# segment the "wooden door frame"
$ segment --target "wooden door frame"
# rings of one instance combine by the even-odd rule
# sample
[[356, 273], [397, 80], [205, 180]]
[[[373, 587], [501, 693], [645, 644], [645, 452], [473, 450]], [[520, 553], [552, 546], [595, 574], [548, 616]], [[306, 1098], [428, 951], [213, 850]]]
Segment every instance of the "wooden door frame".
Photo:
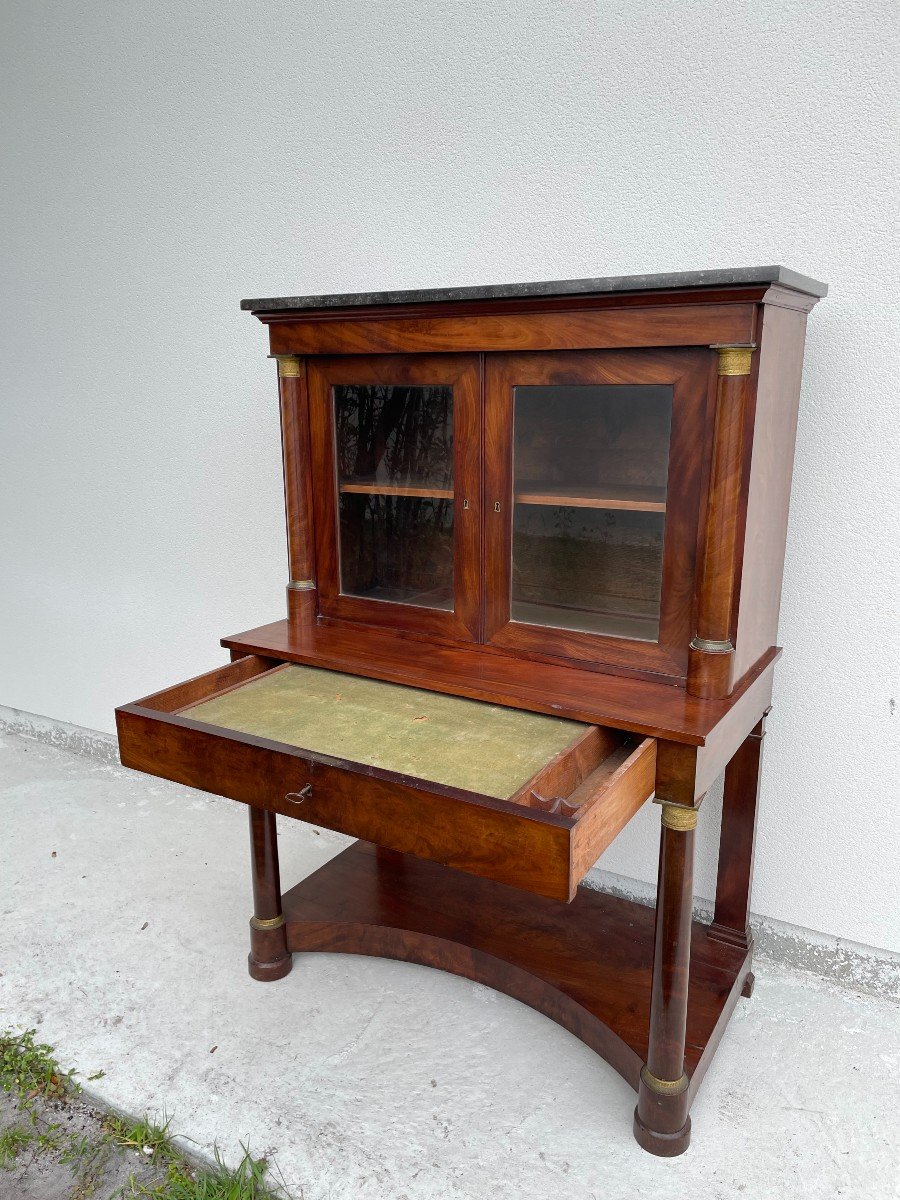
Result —
[[[401, 354], [309, 358], [307, 362], [319, 612], [324, 617], [401, 630], [439, 640], [472, 641], [480, 638], [482, 599], [481, 543], [481, 366], [479, 354]], [[433, 386], [444, 385], [453, 387], [453, 467], [454, 609], [447, 611], [390, 601], [341, 594], [340, 579], [336, 460], [332, 390], [333, 385], [366, 383]]]
[[[689, 645], [693, 632], [698, 550], [705, 485], [712, 444], [712, 406], [715, 396], [715, 355], [706, 348], [638, 348], [621, 350], [502, 353], [486, 355], [484, 381], [485, 643], [504, 650], [575, 659], [685, 679]], [[514, 386], [555, 384], [670, 385], [674, 389], [663, 566], [662, 599], [659, 642], [653, 642], [518, 623], [510, 619], [513, 502]]]

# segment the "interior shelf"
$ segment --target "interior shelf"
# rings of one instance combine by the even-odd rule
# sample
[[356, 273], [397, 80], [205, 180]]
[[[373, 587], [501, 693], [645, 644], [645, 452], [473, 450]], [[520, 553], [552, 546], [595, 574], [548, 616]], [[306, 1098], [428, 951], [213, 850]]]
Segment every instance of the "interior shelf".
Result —
[[522, 504], [656, 512], [666, 512], [666, 488], [642, 485], [630, 485], [626, 486], [606, 485], [594, 487], [560, 485], [555, 483], [521, 482], [515, 494], [515, 501]]
[[619, 613], [599, 612], [571, 607], [514, 600], [512, 610], [512, 620], [524, 623], [555, 628], [573, 629], [615, 637], [654, 642], [659, 638], [659, 618]]
[[420, 485], [408, 486], [404, 485], [382, 484], [363, 479], [358, 479], [339, 483], [339, 492], [348, 493], [425, 498], [453, 499], [453, 490], [449, 489], [426, 485]]

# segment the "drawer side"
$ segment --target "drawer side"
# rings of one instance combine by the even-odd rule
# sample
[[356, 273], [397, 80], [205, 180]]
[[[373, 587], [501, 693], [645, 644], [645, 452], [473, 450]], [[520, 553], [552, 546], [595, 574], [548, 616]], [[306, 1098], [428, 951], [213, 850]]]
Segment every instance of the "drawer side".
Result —
[[610, 777], [598, 782], [597, 795], [584, 801], [582, 811], [574, 827], [572, 843], [572, 892], [622, 829], [654, 792], [655, 784], [657, 744], [656, 739], [648, 738], [643, 740]]

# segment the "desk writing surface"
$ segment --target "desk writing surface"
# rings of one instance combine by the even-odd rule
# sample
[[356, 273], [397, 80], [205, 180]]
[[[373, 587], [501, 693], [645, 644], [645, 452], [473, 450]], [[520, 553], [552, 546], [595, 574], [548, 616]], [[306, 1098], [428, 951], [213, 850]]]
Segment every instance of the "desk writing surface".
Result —
[[581, 723], [312, 667], [290, 665], [253, 679], [229, 692], [186, 709], [182, 714], [193, 720], [265, 738], [329, 756], [362, 763], [494, 797], [507, 798], [587, 728]]

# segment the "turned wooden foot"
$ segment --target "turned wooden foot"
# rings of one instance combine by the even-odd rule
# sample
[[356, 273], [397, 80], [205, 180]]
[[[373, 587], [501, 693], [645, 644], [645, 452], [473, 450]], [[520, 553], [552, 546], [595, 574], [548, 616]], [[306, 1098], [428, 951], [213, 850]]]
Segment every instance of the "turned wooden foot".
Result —
[[293, 964], [293, 957], [289, 954], [269, 962], [258, 962], [252, 951], [248, 956], [248, 970], [251, 977], [259, 982], [274, 981], [285, 977], [291, 971]]
[[254, 903], [254, 915], [250, 921], [251, 950], [248, 959], [248, 967], [251, 977], [259, 981], [273, 981], [285, 977], [292, 969], [292, 955], [287, 951], [285, 923], [282, 908], [275, 814], [251, 807], [249, 811], [250, 819], [252, 876]]
[[690, 1144], [691, 1121], [689, 1116], [682, 1128], [674, 1133], [663, 1133], [645, 1126], [636, 1107], [634, 1113], [633, 1127], [635, 1139], [642, 1148], [650, 1153], [660, 1157], [675, 1157], [685, 1152]]

